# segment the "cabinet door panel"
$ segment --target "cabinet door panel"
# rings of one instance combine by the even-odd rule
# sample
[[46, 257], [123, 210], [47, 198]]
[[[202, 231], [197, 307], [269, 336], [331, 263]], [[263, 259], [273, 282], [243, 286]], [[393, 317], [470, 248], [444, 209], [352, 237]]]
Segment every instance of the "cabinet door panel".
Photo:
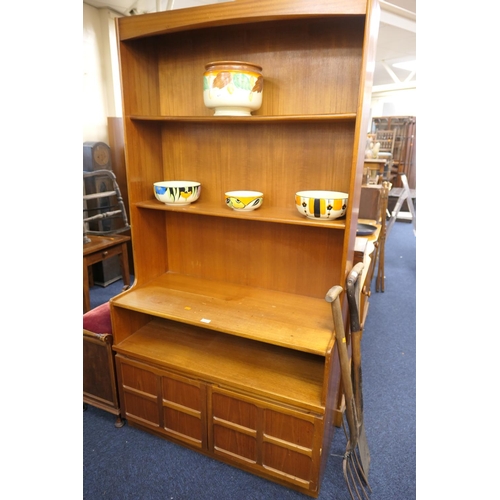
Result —
[[122, 382], [125, 387], [128, 387], [150, 395], [156, 396], [157, 392], [157, 377], [155, 374], [144, 369], [126, 364], [122, 364]]
[[149, 400], [143, 397], [125, 391], [125, 399], [126, 417], [134, 419], [144, 423], [152, 424], [155, 428], [160, 425], [157, 400]]
[[206, 433], [206, 414], [205, 407], [206, 405], [205, 386], [198, 382], [180, 376], [172, 375], [162, 376], [162, 390], [163, 424], [165, 430], [168, 435], [181, 440], [197, 448], [206, 448], [207, 444]]
[[142, 424], [146, 424], [154, 428], [158, 428], [160, 424], [160, 418], [158, 410], [158, 376], [152, 372], [142, 368], [128, 364], [119, 360], [120, 374], [123, 397], [123, 404], [126, 414], [126, 418], [137, 421]]
[[254, 463], [257, 463], [257, 406], [251, 403], [221, 394], [213, 392], [212, 397], [213, 446], [215, 452], [213, 453], [227, 455]]
[[214, 392], [212, 399], [213, 409], [212, 409], [214, 418], [224, 420], [228, 422], [232, 422], [241, 426], [251, 429], [256, 429], [257, 421], [257, 407], [253, 403], [246, 402]]
[[255, 434], [248, 434], [241, 432], [241, 430], [230, 429], [223, 424], [218, 423], [214, 423], [213, 431], [214, 441], [214, 453], [225, 454], [232, 456], [232, 457], [253, 463], [257, 463], [257, 444]]
[[271, 469], [280, 474], [285, 474], [306, 481], [310, 481], [312, 477], [312, 458], [310, 454], [304, 454], [290, 450], [285, 447], [279, 446], [269, 443], [263, 443], [263, 466], [267, 468]]
[[264, 434], [292, 444], [310, 449], [313, 447], [314, 425], [313, 421], [304, 420], [291, 415], [287, 415], [273, 410], [266, 409], [264, 412]]
[[263, 430], [262, 463], [264, 467], [269, 468], [279, 473], [294, 477], [298, 480], [311, 481], [314, 476], [314, 456], [318, 457], [318, 448], [314, 449], [314, 441], [316, 428], [320, 420], [309, 415], [302, 415], [297, 412], [293, 414], [273, 409], [265, 408], [263, 412]]

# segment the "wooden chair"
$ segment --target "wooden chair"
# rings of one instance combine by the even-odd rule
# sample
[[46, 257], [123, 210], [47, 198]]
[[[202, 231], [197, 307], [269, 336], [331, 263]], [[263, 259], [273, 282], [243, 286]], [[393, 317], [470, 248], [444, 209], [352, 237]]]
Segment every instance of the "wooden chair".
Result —
[[112, 349], [113, 340], [109, 301], [89, 311], [83, 315], [83, 393], [84, 411], [88, 404], [116, 415], [115, 427], [122, 427], [125, 423], [122, 418], [118, 393], [114, 353]]
[[394, 149], [394, 145], [396, 130], [377, 130], [375, 138], [375, 142], [380, 143], [380, 147], [379, 152], [385, 152], [393, 154]]
[[121, 192], [114, 173], [109, 170], [97, 170], [89, 172], [83, 171], [83, 309], [84, 314], [90, 310], [90, 304], [89, 287], [93, 284], [92, 266], [101, 263], [106, 260], [119, 257], [122, 276], [126, 288], [130, 285], [130, 278], [128, 250], [130, 243], [131, 236], [120, 234], [131, 230]]
[[[128, 231], [130, 227], [122, 195], [114, 173], [109, 170], [98, 170], [90, 172], [83, 171], [83, 214], [84, 243], [88, 242], [87, 235], [107, 236]], [[99, 189], [97, 183], [101, 185], [103, 189]]]
[[382, 188], [380, 194], [380, 219], [381, 229], [379, 238], [377, 255], [378, 261], [378, 268], [376, 282], [376, 291], [385, 292], [385, 271], [384, 267], [385, 257], [385, 246], [387, 234], [387, 223], [386, 225], [387, 215], [388, 198], [392, 185], [390, 182], [386, 181], [382, 183]]

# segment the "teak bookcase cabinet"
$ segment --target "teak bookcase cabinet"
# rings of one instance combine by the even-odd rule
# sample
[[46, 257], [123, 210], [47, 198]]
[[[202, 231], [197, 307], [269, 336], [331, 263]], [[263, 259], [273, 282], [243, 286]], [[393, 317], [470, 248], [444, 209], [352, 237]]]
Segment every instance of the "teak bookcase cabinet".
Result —
[[[379, 5], [369, 0], [237, 0], [225, 3], [117, 19], [122, 85], [126, 164], [135, 272], [134, 286], [111, 301], [111, 307], [121, 401], [128, 423], [317, 498], [334, 429], [333, 418], [338, 405], [339, 374], [330, 305], [324, 299], [332, 285], [341, 284], [352, 267], [375, 46], [378, 28]], [[263, 106], [251, 117], [217, 117], [203, 105], [202, 80], [205, 64], [217, 60], [246, 60], [263, 66], [264, 82]], [[335, 221], [309, 220], [297, 212], [294, 203], [295, 192], [311, 188], [349, 192], [348, 215]], [[154, 199], [153, 182], [163, 180], [195, 180], [201, 182], [201, 198], [184, 208], [168, 207]], [[234, 212], [224, 204], [224, 191], [240, 189], [261, 190], [265, 196], [263, 206], [250, 214]]]

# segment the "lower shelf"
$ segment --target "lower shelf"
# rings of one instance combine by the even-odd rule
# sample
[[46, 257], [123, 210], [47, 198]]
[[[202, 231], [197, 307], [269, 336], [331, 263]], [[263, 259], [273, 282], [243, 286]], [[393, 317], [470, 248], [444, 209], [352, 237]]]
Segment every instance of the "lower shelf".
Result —
[[[204, 279], [175, 273], [166, 273], [144, 285], [137, 285], [111, 300], [112, 308], [126, 309], [194, 326], [222, 332], [232, 335], [322, 356], [325, 356], [331, 344], [333, 332], [333, 324], [331, 306], [322, 298], [317, 298]], [[116, 337], [118, 344], [127, 335], [123, 332], [127, 325], [120, 324]]]
[[123, 341], [113, 347], [117, 353], [145, 362], [159, 369], [169, 369], [197, 379], [213, 383], [277, 401], [319, 414], [323, 414], [325, 410], [322, 400], [322, 391], [325, 373], [325, 361], [324, 357], [261, 343], [163, 319], [155, 318]]

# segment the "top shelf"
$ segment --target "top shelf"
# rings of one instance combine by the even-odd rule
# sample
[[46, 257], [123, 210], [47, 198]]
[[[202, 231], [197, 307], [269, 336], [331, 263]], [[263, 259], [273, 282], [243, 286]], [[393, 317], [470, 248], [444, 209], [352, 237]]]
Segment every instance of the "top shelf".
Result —
[[251, 23], [284, 19], [312, 18], [322, 16], [366, 15], [368, 1], [364, 0], [317, 0], [312, 4], [297, 0], [288, 0], [284, 2], [280, 0], [261, 1], [257, 10], [254, 0], [234, 0], [217, 4], [142, 15], [138, 17], [134, 16], [118, 18], [119, 34], [119, 39], [123, 41], [134, 39], [202, 28]]

